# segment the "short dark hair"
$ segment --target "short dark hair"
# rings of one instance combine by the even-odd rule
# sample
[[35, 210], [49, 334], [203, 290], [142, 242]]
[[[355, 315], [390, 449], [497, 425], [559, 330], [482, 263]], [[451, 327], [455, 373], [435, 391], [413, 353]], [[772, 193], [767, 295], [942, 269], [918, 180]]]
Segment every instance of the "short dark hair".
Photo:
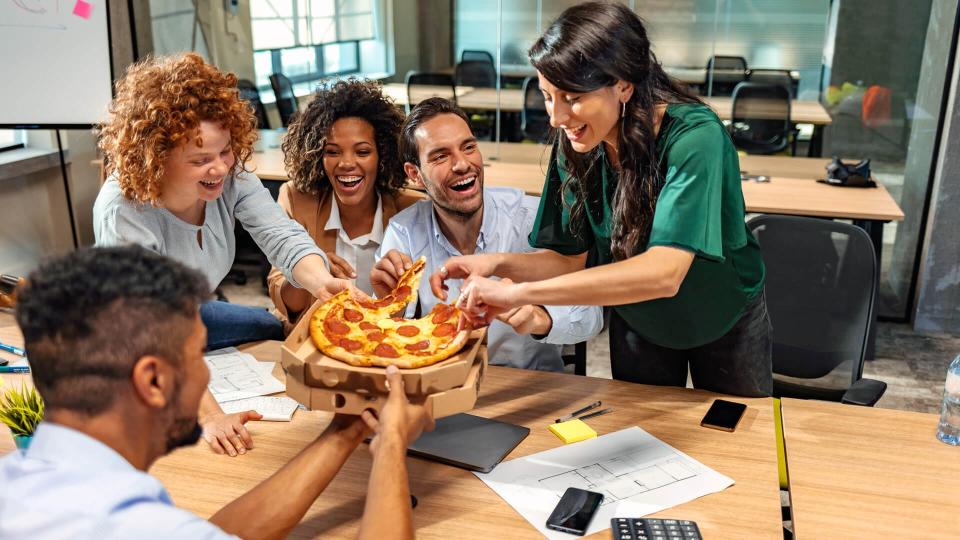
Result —
[[30, 274], [17, 291], [16, 319], [24, 336], [26, 351], [31, 363], [34, 383], [50, 410], [59, 409], [94, 415], [107, 410], [127, 383], [137, 359], [147, 355], [159, 356], [180, 365], [184, 342], [190, 333], [201, 302], [209, 296], [206, 279], [197, 271], [139, 246], [130, 245], [121, 247], [86, 248], [46, 261]]
[[463, 110], [450, 100], [439, 97], [432, 97], [420, 102], [413, 108], [407, 116], [401, 129], [400, 145], [400, 154], [403, 161], [412, 163], [418, 166], [420, 165], [418, 144], [415, 138], [415, 132], [422, 124], [435, 117], [442, 114], [453, 114], [464, 120], [470, 126], [469, 118]]

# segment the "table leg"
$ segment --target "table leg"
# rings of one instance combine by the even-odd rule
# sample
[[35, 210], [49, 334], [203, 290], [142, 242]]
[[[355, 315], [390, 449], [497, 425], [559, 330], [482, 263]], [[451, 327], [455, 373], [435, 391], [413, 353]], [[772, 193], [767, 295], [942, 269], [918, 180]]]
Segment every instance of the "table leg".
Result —
[[824, 126], [822, 125], [815, 125], [808, 149], [808, 157], [822, 157], [823, 136]]
[[869, 333], [866, 346], [865, 357], [866, 360], [873, 360], [875, 356], [875, 352], [876, 330], [878, 318], [879, 290], [879, 276], [881, 271], [882, 253], [882, 235], [884, 222], [877, 220], [855, 220], [854, 224], [866, 231], [870, 238], [874, 248], [876, 265], [878, 278], [876, 284], [874, 304], [874, 319], [870, 327]]

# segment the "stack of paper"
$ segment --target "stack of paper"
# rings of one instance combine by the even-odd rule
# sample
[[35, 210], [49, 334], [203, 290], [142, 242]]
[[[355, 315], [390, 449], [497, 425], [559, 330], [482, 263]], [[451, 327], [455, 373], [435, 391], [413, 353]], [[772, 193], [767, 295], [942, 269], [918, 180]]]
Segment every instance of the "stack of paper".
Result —
[[271, 362], [259, 362], [252, 355], [237, 351], [234, 347], [211, 352], [204, 356], [210, 372], [209, 389], [218, 403], [223, 404], [229, 402], [277, 393], [285, 391], [285, 384], [274, 377], [272, 373], [275, 364]]
[[255, 397], [226, 402], [221, 405], [224, 412], [228, 414], [243, 412], [249, 410], [254, 410], [263, 416], [262, 420], [267, 421], [290, 421], [299, 404], [294, 400], [285, 396], [280, 396], [276, 397]]

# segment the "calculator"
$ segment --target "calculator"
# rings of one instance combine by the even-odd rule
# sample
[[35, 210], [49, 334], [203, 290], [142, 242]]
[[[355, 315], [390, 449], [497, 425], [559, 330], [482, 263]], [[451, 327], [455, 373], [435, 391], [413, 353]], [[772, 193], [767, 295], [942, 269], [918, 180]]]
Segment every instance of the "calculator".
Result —
[[686, 520], [643, 518], [611, 518], [612, 535], [615, 540], [703, 540], [696, 522]]

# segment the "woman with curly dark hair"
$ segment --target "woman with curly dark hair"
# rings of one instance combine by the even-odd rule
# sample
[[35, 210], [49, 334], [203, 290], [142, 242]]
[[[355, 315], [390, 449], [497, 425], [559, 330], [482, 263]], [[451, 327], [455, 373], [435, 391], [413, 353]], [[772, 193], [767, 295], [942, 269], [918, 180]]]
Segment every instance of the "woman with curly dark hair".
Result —
[[[613, 306], [610, 324], [610, 353], [613, 378], [639, 383], [684, 386], [689, 371], [695, 386], [717, 392], [760, 397], [772, 393], [772, 334], [763, 294], [764, 268], [758, 244], [746, 226], [737, 152], [717, 115], [667, 76], [653, 53], [642, 20], [621, 2], [588, 2], [568, 8], [532, 46], [528, 54], [537, 73], [552, 127], [558, 130], [558, 141], [545, 183], [540, 209], [529, 243], [542, 250], [527, 254], [503, 254], [453, 258], [430, 280], [439, 296], [443, 279], [470, 277], [461, 289], [460, 300], [472, 316], [484, 316], [524, 304]], [[487, 279], [493, 275], [511, 278], [515, 284]]]
[[[406, 180], [398, 150], [398, 139], [403, 117], [398, 108], [382, 94], [379, 82], [351, 79], [333, 81], [319, 89], [310, 103], [289, 127], [282, 145], [286, 167], [290, 180], [281, 187], [278, 201], [291, 217], [303, 226], [328, 256], [332, 274], [337, 277], [356, 280], [357, 288], [372, 293], [369, 276], [386, 224], [394, 214], [416, 201], [418, 197], [402, 189]], [[292, 322], [313, 300], [302, 289], [294, 288], [278, 270], [274, 269], [268, 279], [270, 295], [281, 317], [286, 317]]]
[[[331, 276], [323, 253], [300, 225], [287, 217], [255, 175], [246, 169], [257, 136], [255, 118], [248, 104], [240, 99], [235, 74], [223, 73], [193, 53], [146, 59], [129, 67], [124, 78], [116, 83], [116, 96], [109, 108], [109, 118], [99, 125], [99, 142], [109, 177], [100, 190], [94, 206], [94, 228], [97, 245], [135, 243], [171, 257], [203, 273], [212, 292], [231, 268], [235, 253], [234, 229], [238, 220], [274, 264], [309, 295], [324, 299], [350, 286], [349, 281]], [[263, 309], [209, 300], [201, 306], [201, 317], [207, 329], [207, 348], [218, 348], [249, 341], [284, 338], [281, 321]], [[242, 423], [258, 417], [254, 411], [225, 416], [208, 391], [201, 405], [200, 417], [206, 439], [218, 453], [241, 454], [253, 444]]]

